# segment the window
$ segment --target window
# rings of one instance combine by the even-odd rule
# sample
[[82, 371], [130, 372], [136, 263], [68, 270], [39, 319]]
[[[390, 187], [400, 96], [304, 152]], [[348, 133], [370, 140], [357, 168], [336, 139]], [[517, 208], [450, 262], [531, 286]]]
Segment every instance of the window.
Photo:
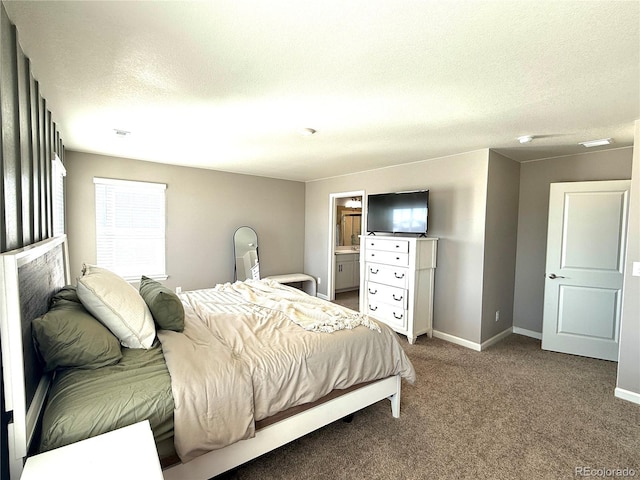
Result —
[[66, 175], [66, 169], [57, 154], [54, 157], [52, 164], [52, 199], [53, 231], [53, 235], [56, 236], [61, 235], [65, 233], [65, 211], [64, 188], [64, 178]]
[[138, 281], [142, 275], [157, 279], [166, 279], [165, 266], [165, 184], [94, 178], [96, 203], [96, 225], [97, 265], [110, 270], [128, 280]]

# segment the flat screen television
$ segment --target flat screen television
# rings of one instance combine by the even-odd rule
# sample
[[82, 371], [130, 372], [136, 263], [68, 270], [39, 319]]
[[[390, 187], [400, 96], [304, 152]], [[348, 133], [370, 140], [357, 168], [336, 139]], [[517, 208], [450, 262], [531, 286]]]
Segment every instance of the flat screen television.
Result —
[[371, 233], [418, 234], [426, 235], [428, 227], [429, 190], [420, 190], [419, 191], [373, 194], [367, 196], [367, 232]]

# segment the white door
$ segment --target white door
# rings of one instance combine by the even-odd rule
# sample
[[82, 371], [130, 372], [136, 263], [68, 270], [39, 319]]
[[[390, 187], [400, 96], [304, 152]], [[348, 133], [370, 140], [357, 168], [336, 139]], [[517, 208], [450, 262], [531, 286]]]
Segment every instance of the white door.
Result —
[[542, 342], [542, 349], [590, 357], [617, 361], [625, 247], [626, 243], [628, 200], [630, 181], [608, 181], [559, 183], [551, 184], [550, 195]]

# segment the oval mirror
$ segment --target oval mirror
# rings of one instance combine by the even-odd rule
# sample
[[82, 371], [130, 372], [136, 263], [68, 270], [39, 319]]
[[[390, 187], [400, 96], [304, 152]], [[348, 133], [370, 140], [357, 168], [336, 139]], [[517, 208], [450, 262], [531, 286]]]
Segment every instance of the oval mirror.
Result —
[[257, 233], [251, 227], [243, 226], [237, 229], [233, 236], [235, 264], [235, 281], [243, 281], [249, 279], [260, 279], [259, 267], [258, 244], [258, 240]]

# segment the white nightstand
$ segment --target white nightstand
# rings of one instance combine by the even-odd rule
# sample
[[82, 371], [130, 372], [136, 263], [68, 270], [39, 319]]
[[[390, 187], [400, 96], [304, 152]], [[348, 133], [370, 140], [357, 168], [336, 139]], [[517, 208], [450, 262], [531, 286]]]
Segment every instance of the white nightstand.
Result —
[[62, 478], [66, 480], [107, 479], [133, 479], [140, 480], [153, 479], [162, 480], [163, 476], [149, 422], [147, 420], [135, 424], [31, 457], [27, 459], [21, 480], [28, 480]]

